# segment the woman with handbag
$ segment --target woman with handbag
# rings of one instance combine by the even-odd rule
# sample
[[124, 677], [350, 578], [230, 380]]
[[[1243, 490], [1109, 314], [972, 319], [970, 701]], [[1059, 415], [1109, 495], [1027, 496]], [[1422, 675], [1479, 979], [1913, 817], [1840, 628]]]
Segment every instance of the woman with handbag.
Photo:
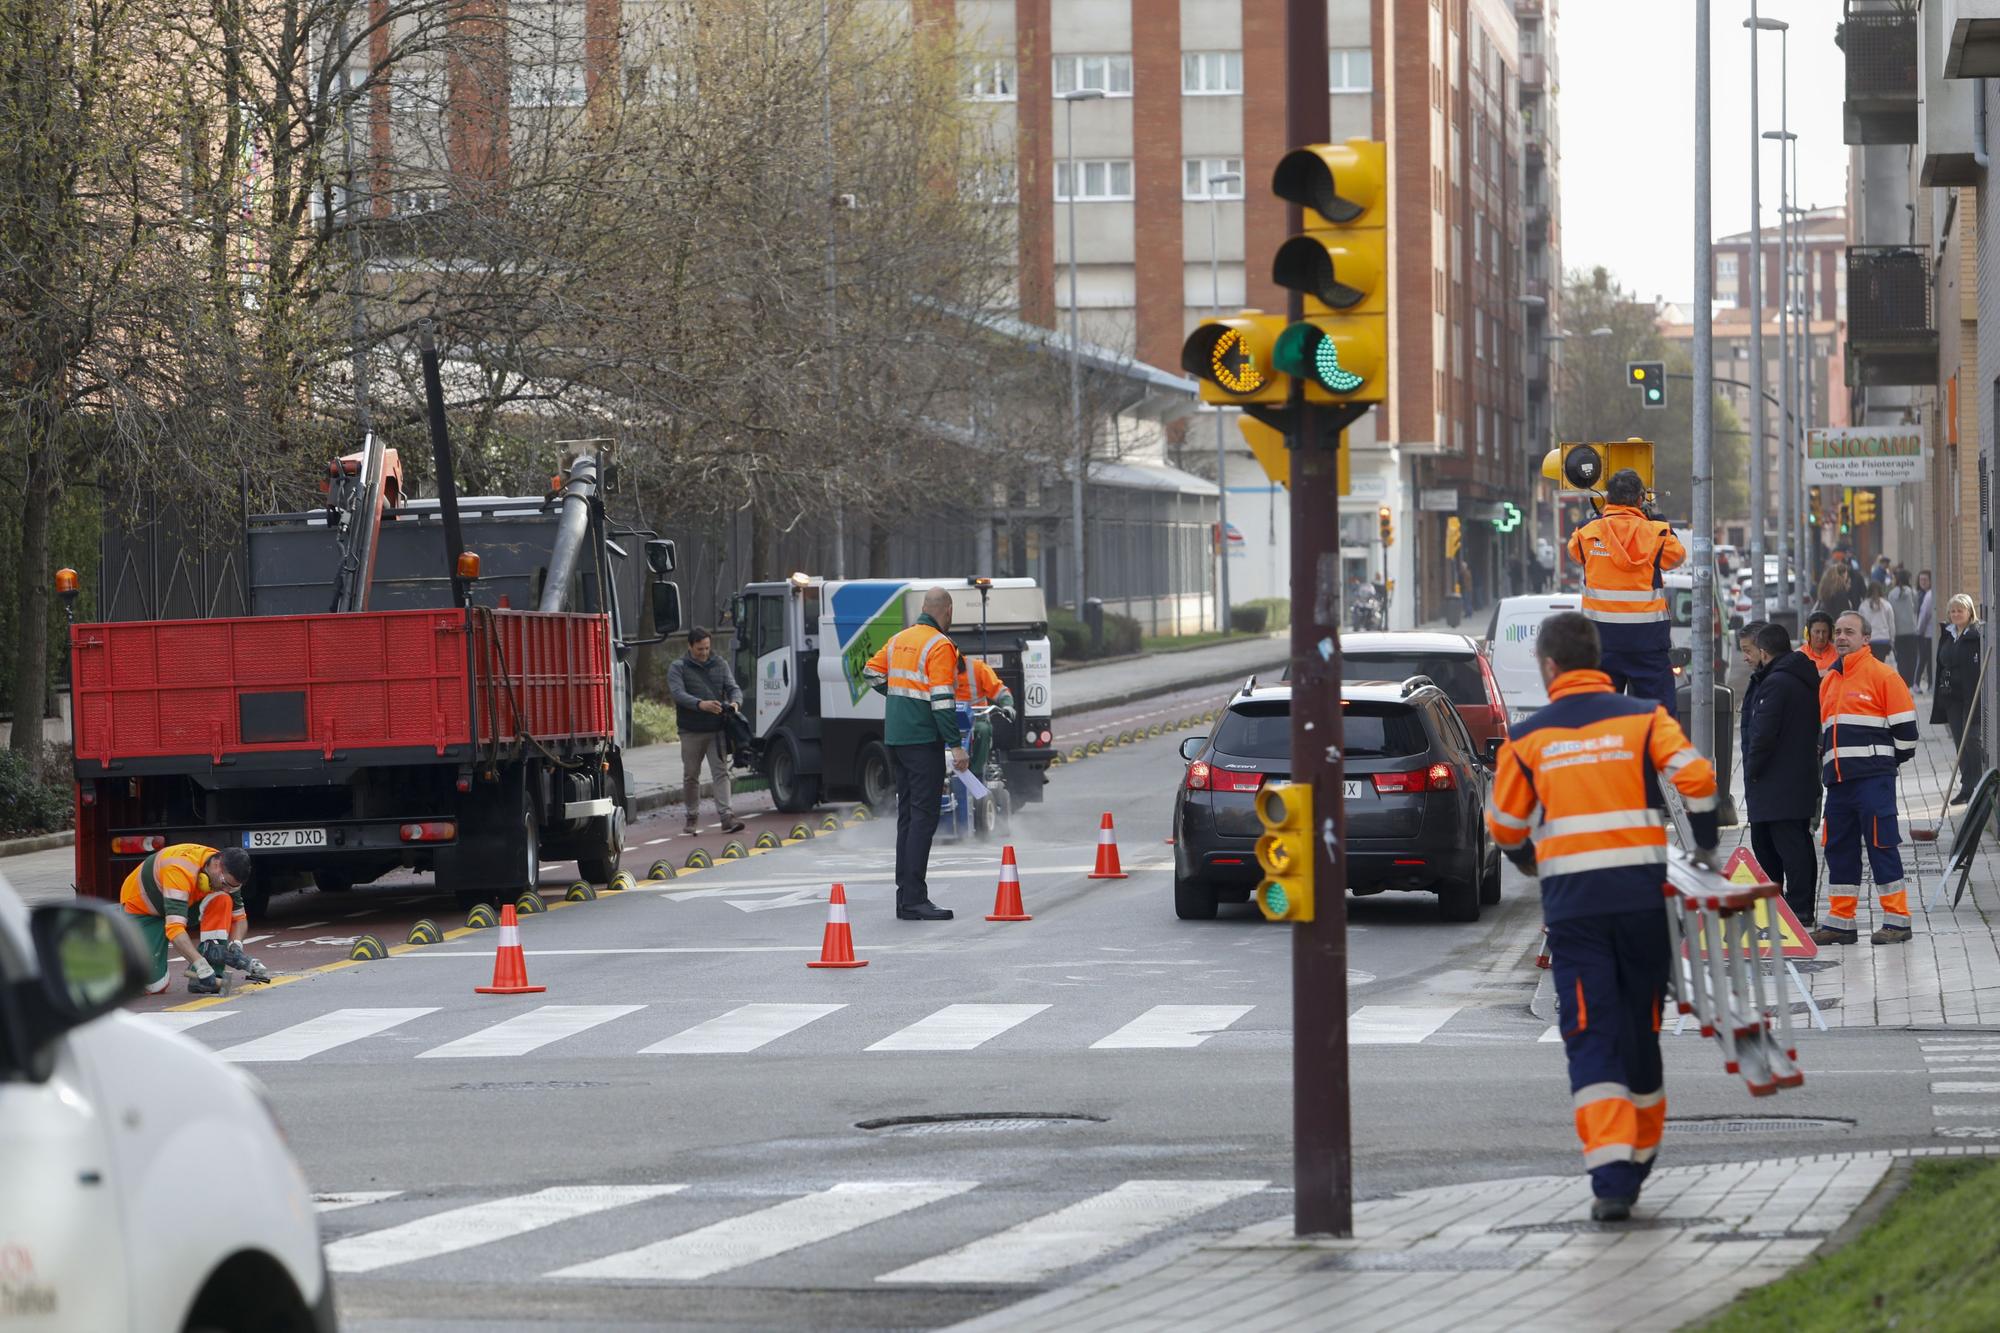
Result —
[[1950, 804], [1966, 804], [1986, 766], [1979, 736], [1979, 693], [1981, 674], [1981, 643], [1975, 603], [1967, 594], [1957, 594], [1947, 604], [1948, 623], [1940, 631], [1935, 660], [1935, 698], [1930, 722], [1947, 724], [1955, 744], [1961, 746], [1959, 790], [1952, 798]]

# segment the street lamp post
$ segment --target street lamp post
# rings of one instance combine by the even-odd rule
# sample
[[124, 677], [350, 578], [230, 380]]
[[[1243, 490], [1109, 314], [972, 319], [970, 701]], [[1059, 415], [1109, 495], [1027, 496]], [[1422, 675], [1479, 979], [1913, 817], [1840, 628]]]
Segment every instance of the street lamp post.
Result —
[[[1230, 624], [1231, 599], [1229, 569], [1229, 530], [1226, 466], [1226, 434], [1224, 417], [1219, 407], [1216, 412], [1216, 455], [1218, 498], [1218, 601], [1217, 630], [1226, 633]], [[1205, 177], [1210, 208], [1212, 311], [1219, 318], [1221, 314], [1219, 275], [1218, 212], [1221, 199], [1216, 187], [1242, 183], [1241, 172], [1223, 172]]]
[[1069, 327], [1071, 387], [1071, 421], [1075, 459], [1072, 494], [1073, 551], [1075, 612], [1081, 622], [1085, 608], [1085, 549], [1084, 510], [1087, 452], [1082, 413], [1079, 322], [1077, 284], [1076, 206], [1080, 185], [1074, 155], [1073, 115], [1075, 102], [1101, 99], [1105, 95], [1102, 89], [1079, 89], [1060, 95], [1065, 104], [1068, 250]]
[[[1759, 69], [1759, 31], [1783, 29], [1781, 21], [1759, 19], [1756, 0], [1750, 0], [1750, 17], [1743, 22], [1751, 34], [1750, 89], [1751, 269], [1749, 294], [1753, 391], [1751, 405], [1753, 420], [1751, 438], [1750, 512], [1751, 619], [1766, 619], [1764, 571], [1764, 535], [1767, 512], [1767, 451], [1764, 439], [1765, 419], [1762, 395], [1765, 370], [1763, 355], [1762, 234], [1758, 73]], [[1703, 614], [1703, 608], [1696, 606], [1697, 615]], [[1703, 487], [1696, 483], [1697, 494]]]
[[[1691, 457], [1694, 656], [1691, 663], [1689, 731], [1700, 753], [1712, 757], [1716, 752], [1713, 688], [1714, 636], [1712, 422], [1713, 379], [1713, 290], [1710, 105], [1710, 0], [1695, 0], [1694, 123], [1694, 230], [1693, 391]], [[1761, 597], [1761, 551], [1755, 565], [1760, 577], [1752, 583]], [[1753, 534], [1761, 530], [1761, 522], [1753, 526]]]
[[1784, 129], [1764, 132], [1762, 138], [1780, 142], [1781, 204], [1780, 208], [1781, 280], [1778, 305], [1781, 346], [1780, 364], [1781, 432], [1779, 525], [1780, 529], [1778, 580], [1781, 607], [1789, 608], [1792, 602], [1788, 572], [1791, 568], [1796, 541], [1798, 500], [1798, 459], [1804, 437], [1793, 364], [1799, 348], [1792, 327], [1792, 297], [1795, 244], [1791, 230], [1789, 180], [1786, 165], [1795, 151], [1796, 134]]

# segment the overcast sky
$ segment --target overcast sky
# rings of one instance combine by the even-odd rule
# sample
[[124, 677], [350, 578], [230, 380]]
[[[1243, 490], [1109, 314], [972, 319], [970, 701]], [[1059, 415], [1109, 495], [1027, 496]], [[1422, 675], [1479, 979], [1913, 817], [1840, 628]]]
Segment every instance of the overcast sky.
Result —
[[[1603, 265], [1642, 299], [1688, 300], [1693, 296], [1693, 0], [1569, 0], [1561, 6], [1557, 26], [1562, 208], [1562, 263], [1567, 270]], [[1809, 207], [1843, 203], [1848, 157], [1842, 141], [1843, 55], [1832, 42], [1841, 7], [1830, 0], [1758, 0], [1758, 14], [1791, 23], [1789, 34], [1763, 33], [1760, 72], [1761, 131], [1780, 128], [1780, 42], [1788, 44], [1789, 129], [1800, 135], [1799, 191]], [[1743, 28], [1750, 0], [1712, 0], [1711, 71], [1712, 233], [1716, 236], [1750, 230], [1750, 33]], [[1761, 171], [1764, 222], [1777, 223], [1779, 143], [1766, 141]]]

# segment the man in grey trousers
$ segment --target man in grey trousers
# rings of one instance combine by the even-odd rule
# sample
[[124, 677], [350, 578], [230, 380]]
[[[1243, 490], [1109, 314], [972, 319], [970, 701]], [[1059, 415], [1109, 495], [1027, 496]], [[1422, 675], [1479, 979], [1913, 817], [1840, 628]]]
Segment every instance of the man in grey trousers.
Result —
[[722, 831], [733, 834], [746, 826], [731, 812], [728, 751], [722, 714], [739, 707], [743, 697], [726, 660], [714, 653], [711, 631], [698, 625], [688, 631], [688, 652], [668, 667], [668, 688], [676, 707], [683, 765], [683, 789], [686, 820], [684, 832], [691, 836], [698, 832], [700, 773], [704, 757], [709, 761], [713, 796]]

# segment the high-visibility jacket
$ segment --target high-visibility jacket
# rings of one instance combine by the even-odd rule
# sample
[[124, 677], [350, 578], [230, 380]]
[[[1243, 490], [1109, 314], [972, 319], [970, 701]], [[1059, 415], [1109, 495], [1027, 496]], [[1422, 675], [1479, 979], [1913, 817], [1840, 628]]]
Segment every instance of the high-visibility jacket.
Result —
[[1822, 778], [1827, 787], [1845, 781], [1895, 772], [1897, 767], [1915, 756], [1918, 737], [1914, 702], [1908, 688], [1897, 672], [1874, 657], [1865, 645], [1837, 661], [1820, 679], [1820, 697]]
[[190, 912], [213, 894], [223, 894], [232, 900], [231, 922], [247, 919], [240, 890], [232, 892], [213, 887], [201, 867], [218, 854], [216, 849], [198, 844], [174, 844], [151, 854], [128, 874], [121, 888], [121, 906], [132, 915], [165, 917], [165, 936], [170, 940], [185, 933]]
[[1833, 667], [1839, 656], [1837, 649], [1829, 642], [1823, 649], [1815, 650], [1807, 643], [1800, 644], [1800, 651], [1811, 660], [1822, 677]]
[[955, 748], [964, 743], [956, 719], [955, 675], [959, 652], [932, 616], [924, 614], [912, 625], [896, 634], [868, 660], [863, 671], [865, 682], [888, 697], [885, 707], [885, 743], [892, 745], [944, 744]]
[[1580, 526], [1572, 535], [1568, 547], [1571, 558], [1583, 566], [1582, 614], [1599, 624], [1601, 635], [1606, 627], [1660, 627], [1659, 631], [1631, 630], [1606, 636], [1606, 641], [1644, 635], [1666, 641], [1671, 615], [1659, 572], [1679, 566], [1686, 558], [1686, 550], [1667, 524], [1646, 517], [1638, 508], [1608, 504], [1600, 517]]
[[1681, 794], [1699, 845], [1715, 846], [1717, 785], [1714, 767], [1692, 747], [1678, 723], [1655, 702], [1614, 694], [1605, 672], [1586, 670], [1561, 673], [1548, 690], [1552, 702], [1516, 728], [1498, 758], [1486, 819], [1491, 836], [1503, 850], [1519, 849], [1533, 835], [1545, 921], [1662, 907], [1667, 841], [1660, 775], [1670, 779]]
[[974, 657], [964, 657], [962, 661], [967, 670], [961, 671], [956, 675], [955, 698], [961, 702], [974, 702], [973, 685], [977, 684], [977, 702], [1008, 707], [1013, 707], [1013, 695], [998, 675], [984, 660]]

